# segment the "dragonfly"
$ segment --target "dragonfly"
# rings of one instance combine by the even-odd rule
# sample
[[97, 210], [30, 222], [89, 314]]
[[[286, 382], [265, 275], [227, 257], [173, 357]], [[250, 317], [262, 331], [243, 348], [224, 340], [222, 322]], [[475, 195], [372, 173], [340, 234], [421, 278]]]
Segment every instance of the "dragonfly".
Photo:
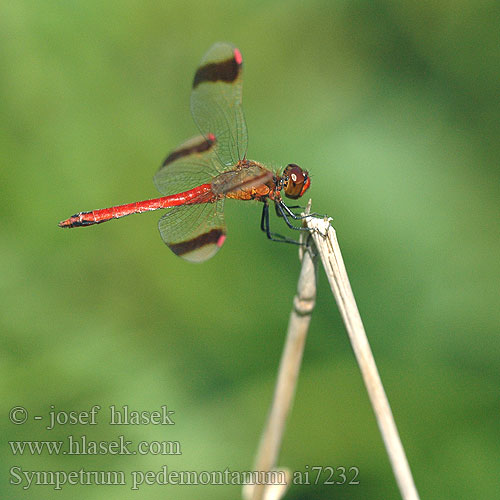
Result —
[[211, 47], [202, 59], [193, 80], [190, 102], [192, 115], [201, 134], [184, 142], [168, 155], [154, 177], [154, 182], [163, 197], [90, 211], [78, 213], [59, 223], [62, 228], [86, 227], [137, 213], [161, 209], [169, 209], [161, 218], [158, 224], [160, 235], [167, 246], [178, 256], [192, 262], [202, 262], [214, 256], [221, 249], [226, 237], [226, 226], [224, 218], [224, 204], [226, 199], [263, 201], [261, 228], [270, 240], [297, 244], [301, 243], [270, 231], [269, 206], [273, 202], [276, 212], [291, 229], [304, 230], [291, 222], [301, 218], [284, 201], [281, 193], [293, 200], [301, 198], [310, 186], [309, 172], [294, 164], [289, 164], [281, 171], [275, 172], [258, 162], [247, 158], [248, 133], [242, 106], [242, 80], [243, 60], [240, 50], [231, 44], [220, 41]]

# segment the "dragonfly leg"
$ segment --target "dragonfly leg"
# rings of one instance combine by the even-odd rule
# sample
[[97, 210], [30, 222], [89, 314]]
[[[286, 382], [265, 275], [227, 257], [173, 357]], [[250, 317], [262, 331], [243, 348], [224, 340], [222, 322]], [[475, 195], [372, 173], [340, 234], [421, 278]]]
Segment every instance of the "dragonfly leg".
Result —
[[289, 216], [296, 220], [300, 220], [308, 216], [298, 216], [291, 211], [289, 207], [281, 201], [275, 203], [276, 212], [278, 216], [283, 218], [288, 227], [295, 230], [304, 231], [310, 231], [310, 229], [306, 227], [299, 226], [299, 227], [293, 225], [288, 218]]
[[291, 209], [295, 208], [299, 208], [303, 209], [303, 207], [297, 206], [287, 206], [282, 200], [276, 203], [276, 211], [278, 216], [286, 218], [283, 214], [284, 211], [286, 214], [295, 220], [301, 220], [309, 216], [314, 217], [324, 218], [328, 216], [319, 214], [315, 212], [305, 215], [298, 215], [294, 213]]
[[266, 233], [267, 238], [272, 241], [288, 243], [298, 245], [300, 246], [304, 243], [291, 239], [287, 238], [279, 234], [270, 231], [269, 212], [269, 206], [266, 200], [264, 203], [261, 220], [261, 230]]

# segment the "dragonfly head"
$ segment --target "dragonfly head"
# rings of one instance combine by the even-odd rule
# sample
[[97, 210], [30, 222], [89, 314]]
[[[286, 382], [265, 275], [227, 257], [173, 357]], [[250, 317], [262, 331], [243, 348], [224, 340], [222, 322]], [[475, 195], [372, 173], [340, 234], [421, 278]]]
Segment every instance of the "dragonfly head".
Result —
[[310, 179], [307, 171], [304, 170], [296, 164], [288, 164], [285, 168], [282, 175], [284, 192], [287, 197], [293, 199], [299, 199], [306, 191], [310, 185]]

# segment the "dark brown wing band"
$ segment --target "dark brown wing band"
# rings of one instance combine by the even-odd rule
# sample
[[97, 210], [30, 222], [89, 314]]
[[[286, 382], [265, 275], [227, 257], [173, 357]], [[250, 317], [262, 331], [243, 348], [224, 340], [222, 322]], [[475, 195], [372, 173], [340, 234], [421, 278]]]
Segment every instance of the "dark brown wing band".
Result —
[[191, 253], [200, 251], [205, 247], [210, 247], [214, 245], [217, 247], [221, 247], [225, 238], [224, 230], [215, 228], [208, 232], [200, 235], [190, 240], [177, 243], [172, 243], [168, 244], [169, 248], [178, 256], [184, 256]]
[[200, 84], [208, 81], [213, 82], [222, 81], [230, 83], [235, 81], [240, 73], [241, 65], [237, 61], [235, 56], [227, 60], [216, 63], [210, 63], [200, 67], [196, 72], [193, 83], [193, 88], [196, 88]]
[[191, 144], [188, 141], [187, 145], [184, 145], [170, 153], [167, 157], [162, 164], [162, 167], [174, 162], [180, 158], [188, 156], [192, 154], [206, 152], [212, 148], [216, 141], [214, 136], [209, 137], [206, 139], [200, 136]]

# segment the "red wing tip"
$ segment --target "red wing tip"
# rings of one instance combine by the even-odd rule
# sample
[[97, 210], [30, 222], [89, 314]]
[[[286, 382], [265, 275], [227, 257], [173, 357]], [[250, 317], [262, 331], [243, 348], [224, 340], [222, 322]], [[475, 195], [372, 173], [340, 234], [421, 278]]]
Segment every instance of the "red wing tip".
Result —
[[223, 244], [226, 238], [226, 236], [225, 234], [221, 234], [217, 241], [216, 245], [220, 248]]
[[237, 64], [240, 65], [242, 64], [242, 57], [241, 53], [238, 48], [234, 48], [234, 57]]

